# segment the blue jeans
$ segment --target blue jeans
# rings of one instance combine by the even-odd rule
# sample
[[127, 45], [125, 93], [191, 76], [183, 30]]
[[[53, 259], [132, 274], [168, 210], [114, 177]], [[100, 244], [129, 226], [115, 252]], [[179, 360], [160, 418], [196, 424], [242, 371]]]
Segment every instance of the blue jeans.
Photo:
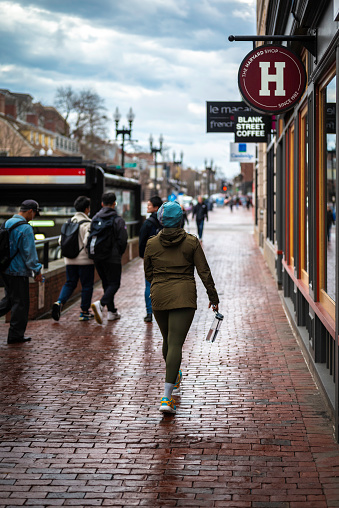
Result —
[[90, 265], [66, 265], [66, 282], [62, 288], [58, 299], [62, 304], [66, 303], [72, 294], [78, 283], [79, 279], [82, 287], [81, 294], [81, 307], [82, 311], [87, 312], [90, 308], [93, 290], [94, 278], [94, 265], [92, 264]]
[[204, 223], [204, 219], [197, 221], [197, 226], [199, 239], [202, 239], [203, 229]]
[[152, 314], [152, 305], [150, 295], [151, 285], [150, 281], [149, 283], [145, 278], [145, 294], [146, 310], [147, 314]]

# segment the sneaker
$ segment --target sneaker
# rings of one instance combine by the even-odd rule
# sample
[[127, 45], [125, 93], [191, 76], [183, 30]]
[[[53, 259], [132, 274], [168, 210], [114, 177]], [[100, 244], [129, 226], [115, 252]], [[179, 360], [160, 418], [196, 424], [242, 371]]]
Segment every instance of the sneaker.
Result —
[[181, 393], [180, 392], [180, 388], [182, 377], [182, 372], [180, 369], [179, 371], [176, 382], [174, 386], [174, 388], [172, 393], [175, 394]]
[[59, 321], [61, 313], [62, 305], [62, 303], [58, 301], [54, 303], [52, 307], [52, 317], [55, 321]]
[[173, 398], [169, 399], [165, 397], [164, 396], [161, 400], [161, 403], [159, 409], [162, 412], [175, 414], [176, 412], [176, 407], [174, 403], [174, 399]]
[[121, 318], [121, 314], [117, 311], [113, 312], [109, 311], [107, 313], [107, 319], [108, 321], [112, 321], [117, 320]]
[[102, 324], [103, 320], [102, 311], [102, 307], [100, 301], [97, 301], [91, 304], [91, 309], [93, 310], [95, 319], [98, 324]]
[[152, 322], [152, 315], [153, 314], [149, 313], [144, 317], [144, 322]]
[[86, 312], [82, 311], [80, 312], [79, 321], [88, 321], [94, 318], [95, 317], [94, 314], [93, 314], [88, 311]]

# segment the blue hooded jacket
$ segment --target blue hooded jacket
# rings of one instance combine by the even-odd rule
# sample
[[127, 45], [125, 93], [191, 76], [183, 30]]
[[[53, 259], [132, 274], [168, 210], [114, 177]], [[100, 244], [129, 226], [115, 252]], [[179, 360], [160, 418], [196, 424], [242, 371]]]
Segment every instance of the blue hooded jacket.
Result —
[[[5, 271], [5, 274], [15, 276], [23, 276], [30, 277], [38, 274], [41, 270], [42, 266], [39, 262], [35, 245], [33, 230], [31, 226], [28, 224], [23, 224], [14, 229], [10, 233], [10, 254], [12, 258], [18, 250], [18, 252], [12, 260], [9, 266]], [[25, 220], [23, 216], [16, 214], [11, 218], [7, 220], [5, 224], [6, 228], [8, 228], [17, 222]]]

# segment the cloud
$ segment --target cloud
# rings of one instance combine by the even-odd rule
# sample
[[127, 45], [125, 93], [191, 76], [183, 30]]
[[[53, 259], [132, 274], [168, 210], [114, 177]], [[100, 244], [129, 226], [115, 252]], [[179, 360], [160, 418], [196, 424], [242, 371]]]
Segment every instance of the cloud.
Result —
[[[240, 100], [237, 83], [238, 67], [246, 53], [252, 49], [251, 43], [228, 43], [228, 34], [255, 34], [255, 0], [201, 0], [197, 3], [190, 0], [131, 0], [124, 2], [113, 0], [58, 0], [4, 1], [0, 1], [2, 20], [0, 31], [0, 43], [3, 50], [0, 68], [0, 79], [3, 87], [13, 91], [29, 93], [37, 100], [52, 105], [57, 87], [71, 85], [74, 89], [91, 88], [104, 98], [108, 116], [118, 105], [123, 117], [131, 106], [135, 112], [134, 133], [143, 149], [148, 149], [148, 136], [151, 131], [155, 138], [162, 132], [166, 144], [178, 153], [183, 149], [185, 163], [196, 167], [203, 166], [204, 158], [212, 158], [227, 171], [237, 172], [238, 165], [229, 165], [227, 144], [234, 137], [229, 134], [206, 134], [205, 101], [229, 101]], [[110, 136], [114, 137], [114, 121], [109, 125]]]

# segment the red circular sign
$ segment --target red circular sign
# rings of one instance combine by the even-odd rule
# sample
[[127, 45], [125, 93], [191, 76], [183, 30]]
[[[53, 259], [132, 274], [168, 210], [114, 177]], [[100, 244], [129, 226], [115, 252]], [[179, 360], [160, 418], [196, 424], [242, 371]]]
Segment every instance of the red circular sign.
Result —
[[306, 74], [304, 66], [301, 60], [295, 54], [285, 47], [269, 45], [265, 45], [257, 48], [246, 55], [239, 68], [238, 81], [240, 91], [245, 101], [249, 105], [254, 109], [267, 114], [276, 114], [291, 109], [300, 99], [305, 89], [306, 83]]

